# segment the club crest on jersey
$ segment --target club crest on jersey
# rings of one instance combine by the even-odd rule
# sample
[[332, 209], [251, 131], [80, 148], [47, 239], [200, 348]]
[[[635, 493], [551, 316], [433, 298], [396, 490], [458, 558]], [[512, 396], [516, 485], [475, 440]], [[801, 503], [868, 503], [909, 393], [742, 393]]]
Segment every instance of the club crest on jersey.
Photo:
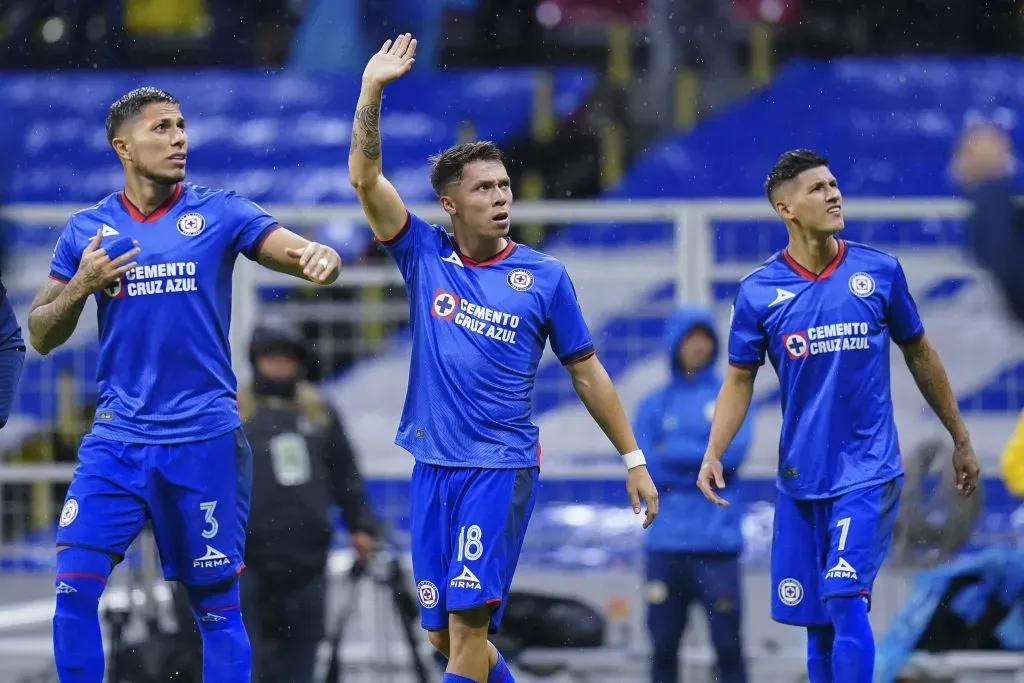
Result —
[[871, 295], [875, 290], [875, 283], [873, 279], [869, 274], [862, 272], [857, 272], [850, 277], [849, 284], [850, 291], [859, 297], [863, 298]]
[[534, 277], [530, 271], [523, 269], [514, 269], [509, 272], [507, 276], [507, 281], [510, 287], [518, 291], [524, 292], [529, 290], [533, 285], [534, 281]]
[[417, 592], [420, 603], [426, 608], [430, 609], [436, 606], [439, 598], [436, 586], [431, 581], [420, 581], [417, 585]]
[[177, 228], [180, 233], [188, 237], [193, 237], [198, 235], [205, 229], [205, 219], [200, 213], [189, 213], [180, 217], [177, 223]]
[[783, 343], [787, 353], [791, 359], [798, 359], [807, 356], [809, 347], [805, 332], [796, 332], [784, 335]]
[[123, 275], [112, 282], [104, 288], [103, 292], [110, 298], [116, 299], [124, 297]]
[[459, 297], [453, 293], [443, 290], [436, 290], [432, 304], [432, 315], [445, 320], [451, 320], [459, 308]]
[[778, 595], [780, 602], [787, 606], [797, 606], [803, 599], [804, 591], [801, 583], [795, 579], [791, 578], [785, 578], [778, 585]]
[[71, 498], [68, 499], [63, 508], [60, 516], [59, 525], [61, 527], [67, 527], [78, 517], [79, 507], [77, 500]]

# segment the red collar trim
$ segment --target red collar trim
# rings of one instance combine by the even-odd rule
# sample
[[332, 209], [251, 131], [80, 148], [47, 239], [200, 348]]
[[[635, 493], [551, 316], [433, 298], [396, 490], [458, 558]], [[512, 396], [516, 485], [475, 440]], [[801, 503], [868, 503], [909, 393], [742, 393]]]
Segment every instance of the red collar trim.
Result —
[[167, 213], [170, 209], [179, 199], [183, 191], [183, 185], [178, 183], [170, 197], [158, 207], [149, 215], [143, 214], [127, 197], [124, 191], [119, 193], [119, 197], [124, 208], [131, 218], [139, 222], [148, 223], [154, 222]]
[[455, 251], [464, 265], [472, 267], [483, 267], [495, 264], [503, 260], [509, 256], [517, 244], [512, 239], [508, 238], [506, 246], [499, 252], [493, 256], [483, 261], [476, 261], [469, 257], [464, 255], [459, 249], [457, 244], [453, 243], [455, 247]]
[[792, 269], [803, 278], [814, 281], [818, 280], [822, 280], [833, 274], [840, 264], [845, 254], [846, 247], [844, 241], [837, 238], [838, 246], [837, 253], [820, 274], [816, 274], [806, 268], [797, 262], [790, 254], [787, 249], [783, 251], [783, 256]]

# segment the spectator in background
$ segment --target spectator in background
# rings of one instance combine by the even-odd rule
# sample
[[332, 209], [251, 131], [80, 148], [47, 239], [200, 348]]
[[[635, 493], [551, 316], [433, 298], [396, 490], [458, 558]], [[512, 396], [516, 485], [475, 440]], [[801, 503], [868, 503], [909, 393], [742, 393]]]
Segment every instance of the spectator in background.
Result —
[[300, 337], [284, 324], [263, 325], [254, 332], [250, 352], [254, 375], [252, 388], [239, 392], [239, 408], [253, 453], [253, 497], [246, 542], [245, 571], [242, 577], [243, 612], [253, 649], [253, 683], [312, 683], [317, 649], [325, 634], [326, 565], [333, 535], [330, 511], [337, 503], [359, 561], [365, 561], [374, 548], [375, 518], [367, 501], [354, 454], [336, 413], [312, 385], [305, 381], [312, 364], [312, 354]]
[[1012, 312], [1019, 321], [1024, 321], [1024, 242], [1024, 216], [1013, 200], [1015, 163], [1012, 144], [1007, 134], [999, 127], [990, 123], [981, 123], [968, 126], [958, 143], [952, 161], [952, 172], [971, 205], [970, 228], [970, 246], [973, 256], [981, 266], [991, 273], [1001, 289]]
[[[707, 613], [717, 660], [719, 683], [746, 683], [741, 634], [741, 582], [739, 560], [743, 545], [740, 507], [709, 506], [695, 484], [710, 433], [714, 404], [722, 379], [714, 366], [720, 347], [710, 310], [696, 308], [678, 309], [666, 322], [666, 342], [671, 372], [670, 382], [647, 395], [639, 406], [634, 426], [639, 445], [647, 455], [650, 472], [661, 493], [661, 521], [647, 531], [647, 623], [653, 646], [651, 683], [676, 683], [678, 679], [678, 652], [692, 602], [698, 601]], [[733, 482], [749, 447], [753, 413], [749, 413], [723, 461], [727, 481]]]

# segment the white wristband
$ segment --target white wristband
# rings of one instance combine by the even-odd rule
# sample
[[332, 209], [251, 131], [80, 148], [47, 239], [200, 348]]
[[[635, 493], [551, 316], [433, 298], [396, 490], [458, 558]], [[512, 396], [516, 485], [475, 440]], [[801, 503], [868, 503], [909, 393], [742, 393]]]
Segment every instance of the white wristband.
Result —
[[638, 449], [631, 452], [624, 454], [621, 456], [626, 466], [627, 470], [646, 464], [646, 461], [642, 450]]

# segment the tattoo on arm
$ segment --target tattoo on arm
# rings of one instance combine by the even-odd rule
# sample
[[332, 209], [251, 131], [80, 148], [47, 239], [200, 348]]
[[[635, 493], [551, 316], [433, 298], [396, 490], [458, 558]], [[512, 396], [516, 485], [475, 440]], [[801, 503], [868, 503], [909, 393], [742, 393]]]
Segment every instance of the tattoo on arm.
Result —
[[908, 368], [924, 398], [957, 443], [965, 441], [969, 438], [953, 392], [943, 365], [937, 353], [928, 342], [924, 336], [902, 348]]
[[88, 297], [78, 298], [66, 294], [67, 283], [50, 280], [31, 303], [28, 325], [33, 346], [42, 353], [46, 353], [64, 343], [73, 334]]
[[354, 152], [357, 148], [366, 159], [377, 161], [381, 156], [381, 143], [379, 127], [380, 102], [372, 102], [357, 109], [354, 117], [352, 129], [352, 142], [351, 147]]

